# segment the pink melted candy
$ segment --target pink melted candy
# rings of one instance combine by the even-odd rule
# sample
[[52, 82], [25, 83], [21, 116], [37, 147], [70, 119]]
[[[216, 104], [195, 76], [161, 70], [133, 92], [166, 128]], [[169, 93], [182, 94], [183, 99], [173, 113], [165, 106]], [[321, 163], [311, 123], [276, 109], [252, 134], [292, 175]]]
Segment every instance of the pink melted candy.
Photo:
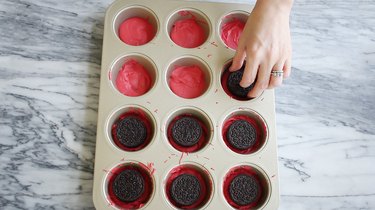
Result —
[[170, 78], [169, 84], [172, 91], [177, 95], [183, 98], [189, 99], [198, 97], [202, 95], [205, 91], [207, 87], [206, 81], [205, 80], [205, 76], [202, 70], [196, 65], [190, 66], [177, 66], [172, 72]]
[[237, 50], [239, 40], [243, 30], [244, 30], [245, 24], [245, 23], [240, 20], [236, 19], [233, 19], [233, 20], [226, 23], [222, 26], [221, 33], [221, 37], [225, 44], [230, 48], [235, 50], [236, 48]]
[[138, 17], [134, 17], [126, 20], [120, 25], [119, 30], [119, 36], [121, 40], [127, 44], [134, 46], [144, 45], [145, 44], [152, 40], [155, 35], [155, 31], [153, 27], [146, 19]]
[[205, 42], [206, 37], [205, 33], [203, 29], [197, 22], [195, 19], [191, 18], [192, 19], [177, 20], [174, 24], [170, 34], [171, 39], [178, 45], [182, 47], [189, 48], [193, 48], [197, 47], [201, 45]]
[[151, 78], [149, 74], [145, 68], [135, 60], [131, 59], [124, 63], [124, 64], [118, 74], [116, 80], [116, 86], [119, 91], [125, 95], [130, 96], [139, 96], [145, 94], [151, 87]]

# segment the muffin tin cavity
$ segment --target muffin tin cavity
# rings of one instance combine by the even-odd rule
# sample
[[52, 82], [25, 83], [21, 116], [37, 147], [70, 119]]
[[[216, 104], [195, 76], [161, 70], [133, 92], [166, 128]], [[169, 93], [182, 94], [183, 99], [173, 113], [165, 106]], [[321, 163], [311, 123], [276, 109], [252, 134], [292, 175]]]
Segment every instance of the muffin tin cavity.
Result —
[[253, 83], [249, 86], [245, 88], [241, 87], [240, 84], [240, 80], [241, 82], [243, 76], [246, 63], [247, 62], [244, 62], [242, 67], [238, 70], [230, 73], [229, 69], [232, 63], [232, 61], [230, 61], [225, 64], [222, 71], [221, 80], [221, 85], [225, 93], [230, 97], [237, 100], [242, 101], [248, 101], [253, 99], [255, 98], [252, 98], [248, 97], [248, 93], [252, 90], [255, 84], [255, 82]]
[[174, 207], [180, 209], [202, 209], [208, 204], [212, 197], [213, 193], [213, 182], [211, 176], [207, 170], [201, 166], [194, 164], [190, 163], [187, 163], [174, 167], [168, 174], [165, 180], [164, 192], [169, 204]]
[[156, 35], [159, 30], [159, 23], [157, 17], [154, 12], [146, 7], [140, 6], [131, 6], [124, 9], [118, 13], [114, 20], [114, 31], [117, 37], [124, 43], [128, 45], [137, 46], [145, 45], [151, 41]]
[[237, 50], [238, 43], [240, 36], [241, 35], [247, 20], [249, 16], [249, 13], [241, 11], [234, 11], [228, 14], [227, 14], [220, 19], [218, 32], [219, 32], [218, 36], [220, 37], [223, 44], [229, 48], [233, 50]]
[[142, 96], [147, 93], [154, 87], [158, 77], [157, 72], [157, 68], [153, 61], [148, 57], [143, 54], [128, 54], [116, 60], [112, 66], [111, 70], [109, 74], [109, 78], [114, 88], [122, 94], [129, 97], [137, 97]]
[[137, 209], [141, 208], [145, 206], [149, 203], [153, 196], [155, 187], [154, 179], [148, 168], [144, 164], [137, 162], [129, 162], [118, 165], [112, 169], [106, 178], [105, 186], [106, 192], [106, 196], [110, 204], [115, 207], [119, 209]]
[[268, 200], [270, 195], [270, 185], [269, 180], [266, 174], [260, 169], [252, 165], [243, 164], [232, 168], [226, 173], [223, 181], [223, 185], [222, 192], [226, 201], [232, 208], [239, 209], [261, 209], [265, 204]]
[[165, 130], [165, 135], [168, 142], [173, 148], [181, 152], [190, 153], [198, 152], [204, 148], [212, 141], [213, 135], [213, 126], [211, 121], [207, 114], [200, 110], [196, 108], [192, 107], [185, 107], [178, 110], [171, 114], [167, 120]]
[[113, 144], [118, 148], [124, 151], [131, 152], [139, 151], [143, 149], [150, 144], [150, 143], [155, 136], [156, 125], [151, 113], [140, 107], [134, 106], [129, 106], [120, 109], [112, 116], [109, 122], [108, 127], [108, 134]]
[[185, 8], [187, 9], [182, 9], [175, 12], [170, 16], [167, 22], [167, 33], [171, 41], [177, 45], [184, 48], [196, 48], [202, 45], [206, 42], [209, 37], [211, 33], [211, 24], [207, 16], [199, 10], [190, 8]]
[[212, 81], [212, 74], [210, 69], [208, 65], [201, 59], [197, 57], [193, 56], [183, 56], [178, 58], [171, 62], [167, 68], [166, 73], [166, 81], [170, 89], [173, 93], [179, 97], [187, 99], [192, 99], [197, 98], [205, 94], [208, 90], [211, 85]]
[[267, 125], [262, 117], [256, 112], [252, 110], [248, 109], [241, 108], [230, 113], [224, 120], [222, 124], [221, 137], [227, 147], [233, 152], [240, 154], [247, 155], [252, 154], [260, 150], [266, 143], [268, 139], [268, 130]]

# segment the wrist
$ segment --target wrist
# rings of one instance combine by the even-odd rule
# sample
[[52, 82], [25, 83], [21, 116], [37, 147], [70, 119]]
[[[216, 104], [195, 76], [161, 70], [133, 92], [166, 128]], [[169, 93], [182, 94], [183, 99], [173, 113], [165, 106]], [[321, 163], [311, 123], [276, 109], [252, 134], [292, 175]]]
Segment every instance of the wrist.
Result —
[[293, 5], [293, 1], [295, 0], [257, 0], [255, 7], [263, 7], [263, 9], [268, 9], [276, 11], [288, 12], [288, 14], [289, 14]]

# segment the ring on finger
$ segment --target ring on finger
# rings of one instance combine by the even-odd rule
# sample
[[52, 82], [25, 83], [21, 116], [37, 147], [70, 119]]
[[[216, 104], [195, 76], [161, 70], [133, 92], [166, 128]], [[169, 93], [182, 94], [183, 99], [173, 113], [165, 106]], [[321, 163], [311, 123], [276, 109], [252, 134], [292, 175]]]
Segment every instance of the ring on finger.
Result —
[[272, 70], [271, 73], [272, 76], [277, 77], [282, 77], [284, 73], [282, 70]]

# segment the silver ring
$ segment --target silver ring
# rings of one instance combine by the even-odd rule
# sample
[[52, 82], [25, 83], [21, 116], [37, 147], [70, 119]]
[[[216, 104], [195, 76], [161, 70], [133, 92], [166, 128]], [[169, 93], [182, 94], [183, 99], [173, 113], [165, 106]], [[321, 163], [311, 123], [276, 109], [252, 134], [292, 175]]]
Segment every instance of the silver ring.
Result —
[[273, 70], [272, 72], [271, 70], [271, 75], [275, 77], [282, 77], [284, 72], [281, 70]]

